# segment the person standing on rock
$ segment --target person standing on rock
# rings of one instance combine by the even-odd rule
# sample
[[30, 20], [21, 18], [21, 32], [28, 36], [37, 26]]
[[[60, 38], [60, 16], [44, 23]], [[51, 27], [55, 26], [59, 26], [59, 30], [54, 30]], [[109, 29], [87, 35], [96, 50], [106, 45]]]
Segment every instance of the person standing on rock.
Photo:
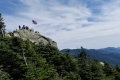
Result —
[[23, 25], [22, 29], [25, 29], [25, 25]]
[[29, 28], [27, 25], [26, 27], [27, 31]]
[[19, 29], [20, 31], [21, 27], [19, 24]]

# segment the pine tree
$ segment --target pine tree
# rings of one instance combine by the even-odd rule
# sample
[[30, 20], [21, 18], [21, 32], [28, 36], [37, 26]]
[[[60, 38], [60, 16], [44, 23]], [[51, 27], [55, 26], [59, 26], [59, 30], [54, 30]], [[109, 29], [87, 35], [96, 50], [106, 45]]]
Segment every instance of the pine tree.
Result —
[[78, 55], [78, 66], [79, 68], [78, 73], [81, 77], [82, 80], [91, 80], [91, 76], [92, 76], [90, 68], [91, 61], [89, 56], [87, 54], [83, 48], [84, 47], [81, 47], [81, 51]]
[[6, 26], [3, 21], [4, 21], [0, 12], [0, 34], [2, 34], [2, 38], [6, 37], [5, 36], [5, 28]]

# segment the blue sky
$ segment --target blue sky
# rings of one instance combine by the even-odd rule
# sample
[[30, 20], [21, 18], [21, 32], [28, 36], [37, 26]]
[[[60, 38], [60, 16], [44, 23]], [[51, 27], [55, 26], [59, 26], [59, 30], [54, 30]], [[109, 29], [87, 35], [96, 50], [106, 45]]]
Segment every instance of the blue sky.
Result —
[[[18, 29], [18, 25], [25, 25], [38, 31], [43, 35], [52, 39], [57, 42], [58, 48], [60, 49], [69, 48], [74, 49], [79, 48], [82, 46], [85, 48], [92, 49], [96, 49], [108, 47], [120, 47], [120, 22], [120, 0], [0, 0], [0, 14], [1, 12], [5, 22], [7, 31], [12, 31], [16, 29]], [[31, 20], [35, 20], [39, 23], [36, 25], [32, 24]]]

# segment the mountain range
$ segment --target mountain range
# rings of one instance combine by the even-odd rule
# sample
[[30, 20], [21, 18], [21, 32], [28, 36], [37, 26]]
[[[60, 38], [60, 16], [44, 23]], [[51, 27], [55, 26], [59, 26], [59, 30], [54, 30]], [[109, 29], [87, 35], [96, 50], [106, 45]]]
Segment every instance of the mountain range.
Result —
[[[113, 66], [117, 65], [116, 64], [120, 65], [120, 47], [116, 48], [112, 47], [106, 47], [108, 48], [94, 49], [84, 49], [89, 56], [93, 59], [96, 59], [102, 62], [105, 61], [106, 61]], [[70, 51], [69, 54], [75, 56], [77, 56], [81, 51], [81, 49], [63, 49], [63, 50], [60, 51], [62, 52], [66, 52], [68, 50]]]

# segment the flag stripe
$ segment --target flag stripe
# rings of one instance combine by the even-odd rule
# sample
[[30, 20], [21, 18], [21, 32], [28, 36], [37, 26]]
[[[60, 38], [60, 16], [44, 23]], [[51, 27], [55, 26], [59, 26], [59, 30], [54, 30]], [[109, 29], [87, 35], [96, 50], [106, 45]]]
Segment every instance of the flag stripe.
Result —
[[37, 24], [37, 22], [33, 20], [32, 19], [33, 24]]

